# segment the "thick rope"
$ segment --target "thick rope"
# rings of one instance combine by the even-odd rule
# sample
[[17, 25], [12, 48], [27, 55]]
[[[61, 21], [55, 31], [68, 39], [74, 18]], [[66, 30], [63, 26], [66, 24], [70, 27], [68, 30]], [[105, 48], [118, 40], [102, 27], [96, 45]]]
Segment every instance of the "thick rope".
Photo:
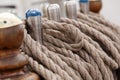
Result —
[[[28, 34], [26, 39], [26, 41], [25, 41], [26, 43], [29, 44], [28, 46], [31, 47], [32, 50], [36, 50], [37, 47], [35, 47], [36, 45], [40, 47], [39, 43], [35, 45], [33, 45], [33, 47], [30, 44], [35, 44], [35, 41], [34, 40], [32, 40], [32, 38]], [[80, 69], [82, 72], [85, 72], [83, 73], [83, 76], [85, 80], [91, 79], [90, 80], [92, 80], [92, 78], [90, 76], [88, 72], [86, 69], [84, 69], [84, 67]], [[50, 56], [51, 58], [54, 57], [54, 53], [49, 51], [49, 50], [47, 50], [47, 48], [44, 47], [42, 49], [44, 49], [44, 52], [46, 53], [47, 56]], [[57, 56], [55, 58], [56, 60], [58, 60], [57, 62], [58, 62], [59, 65], [62, 65], [65, 69], [64, 70], [70, 67], [67, 67], [65, 68], [65, 66], [63, 66], [63, 64], [59, 64], [60, 61], [59, 61], [60, 59], [56, 58]], [[44, 58], [44, 57], [42, 57], [40, 58], [41, 55], [37, 54], [37, 56], [35, 56], [42, 60], [41, 58]], [[40, 51], [40, 49], [39, 50], [37, 49], [37, 51], [36, 52], [34, 52], [34, 55]], [[65, 76], [65, 74], [62, 76], [67, 77], [67, 76]], [[72, 73], [72, 71], [68, 70], [70, 72]], [[52, 68], [53, 66], [49, 67]], [[51, 65], [51, 63], [48, 64]], [[54, 65], [56, 65], [55, 63]], [[58, 72], [60, 69], [58, 68], [59, 69]], [[78, 80], [77, 78], [76, 80]], [[62, 75], [63, 73], [61, 74]], [[44, 62], [45, 63], [45, 61]], [[68, 75], [66, 74], [66, 75]], [[29, 38], [28, 38], [29, 37]], [[31, 40], [31, 41], [30, 40]], [[42, 47], [42, 46], [41, 46]], [[46, 51], [46, 52], [45, 51]], [[45, 55], [45, 54], [44, 54]], [[58, 62], [59, 61], [59, 62]], [[61, 70], [62, 71], [62, 70]], [[60, 75], [60, 74], [59, 74]], [[88, 76], [87, 75], [88, 75]], [[69, 76], [70, 77], [70, 76]]]
[[109, 26], [110, 28], [116, 30], [119, 34], [120, 32], [119, 33], [120, 27], [119, 29], [120, 26], [114, 24], [104, 18], [98, 18], [95, 16], [88, 15], [90, 16], [88, 17], [106, 26]]
[[[91, 35], [95, 36], [93, 38], [95, 38], [95, 39], [98, 38], [97, 40], [100, 40], [104, 44], [104, 46], [108, 47], [107, 49], [109, 49], [111, 51], [112, 55], [114, 55], [115, 56], [114, 54], [114, 50], [118, 52], [116, 53], [116, 57], [118, 57], [117, 54], [119, 54], [118, 51], [116, 49], [113, 45], [107, 38], [106, 36], [103, 35], [103, 34], [95, 30], [94, 28], [89, 27], [88, 26], [74, 20], [66, 19], [66, 20], [64, 20], [65, 22], [76, 25], [77, 27], [80, 28], [81, 31], [84, 32], [86, 35], [89, 34], [88, 36], [91, 34]], [[109, 59], [109, 58], [107, 58], [107, 55], [106, 58], [103, 57], [103, 54], [101, 54], [101, 57], [105, 58], [103, 60], [105, 59], [108, 59], [107, 61], [104, 62], [108, 62], [108, 63], [111, 62], [112, 60]], [[97, 45], [97, 44], [94, 44], [94, 42], [93, 41], [89, 41], [91, 43], [92, 42], [92, 44], [96, 47], [99, 48], [100, 46]], [[85, 36], [85, 38], [89, 38]], [[102, 53], [105, 53], [100, 49], [102, 51]], [[119, 58], [116, 58], [116, 59], [119, 59]], [[98, 41], [98, 43], [100, 42]], [[118, 62], [119, 63], [119, 61]], [[116, 65], [114, 64], [114, 65]], [[88, 40], [88, 39], [87, 39]], [[101, 44], [101, 43], [100, 44]], [[110, 47], [111, 47], [111, 48]], [[114, 48], [114, 49], [113, 48]], [[112, 49], [113, 49], [113, 50]], [[111, 64], [111, 63], [110, 63]]]
[[[56, 64], [49, 58], [48, 59], [47, 55], [44, 54], [38, 47], [38, 42], [35, 42], [34, 39], [33, 41], [29, 35], [27, 36], [26, 34], [26, 37], [29, 37], [25, 39], [25, 42], [27, 45], [32, 51], [33, 55], [35, 56], [35, 58], [39, 59], [40, 62], [45, 65], [54, 72], [58, 74], [66, 80], [69, 80], [67, 79], [72, 80], [73, 80], [69, 75]], [[32, 44], [35, 44], [33, 47]], [[36, 46], [36, 47], [35, 48], [35, 46]], [[47, 49], [46, 48], [46, 50], [47, 50]]]
[[29, 55], [25, 55], [25, 56], [28, 60], [29, 61], [29, 65], [39, 74], [45, 78], [46, 80], [50, 80], [48, 79], [53, 80], [65, 80], [63, 79], [59, 76], [60, 75], [55, 74], [49, 70], [47, 69], [42, 65], [37, 62], [38, 61], [33, 60], [33, 58], [28, 56]]
[[50, 21], [47, 19], [42, 19], [43, 21], [43, 43], [44, 45], [39, 44], [38, 42], [33, 40], [29, 34], [28, 35], [26, 29], [25, 31], [25, 35], [23, 47], [22, 46], [23, 50], [26, 54], [24, 54], [26, 58], [27, 58], [29, 62], [29, 66], [37, 73], [47, 80], [115, 80], [115, 75], [114, 71], [120, 67], [120, 56], [119, 51], [120, 53], [120, 48], [119, 44], [120, 44], [119, 30], [116, 25], [111, 24], [102, 17], [93, 13], [90, 13], [90, 15], [86, 15], [78, 13], [78, 18], [77, 20], [73, 20], [66, 18], [61, 19], [61, 22]]
[[110, 37], [110, 39], [118, 43], [119, 43], [119, 38], [117, 36], [113, 36], [115, 35], [112, 31], [111, 29], [105, 28], [102, 26], [101, 26], [94, 24], [91, 23], [82, 19], [79, 19], [79, 21], [84, 23], [85, 24], [86, 24], [90, 27], [92, 27], [101, 32], [105, 35], [109, 37]]
[[[106, 70], [100, 70], [103, 71], [103, 76], [106, 72], [106, 74], [105, 79], [109, 79], [108, 78], [107, 74], [108, 75]], [[98, 60], [97, 64], [98, 63], [99, 65], [105, 65], [100, 63], [103, 63], [99, 61], [101, 61], [102, 60]], [[99, 68], [101, 69], [105, 69], [105, 68], [106, 67], [102, 66], [103, 68]], [[46, 39], [49, 40], [51, 39]], [[95, 58], [97, 57], [93, 57]], [[96, 60], [98, 59], [94, 59]], [[69, 27], [70, 27], [70, 26], [69, 25]], [[73, 27], [73, 26], [72, 25], [72, 27]], [[51, 41], [50, 40], [50, 42], [51, 42]], [[54, 43], [55, 45], [55, 42]], [[83, 41], [83, 43], [84, 43], [84, 42]], [[60, 44], [59, 45], [60, 47]], [[106, 77], [107, 76], [107, 78]]]
[[[96, 18], [96, 17], [92, 16], [93, 19], [89, 18], [89, 16], [85, 15], [84, 14], [78, 13], [78, 18], [85, 20], [93, 24], [96, 24], [96, 25], [103, 26], [105, 28], [107, 27], [107, 28], [110, 28], [108, 30], [111, 29], [113, 33], [116, 33], [117, 36], [120, 37], [118, 34], [120, 33], [119, 31], [120, 29], [119, 29], [119, 26], [116, 25], [111, 23], [112, 23], [106, 20], [104, 20], [104, 18]], [[102, 23], [99, 22], [102, 22]], [[102, 24], [103, 23], [103, 24]]]

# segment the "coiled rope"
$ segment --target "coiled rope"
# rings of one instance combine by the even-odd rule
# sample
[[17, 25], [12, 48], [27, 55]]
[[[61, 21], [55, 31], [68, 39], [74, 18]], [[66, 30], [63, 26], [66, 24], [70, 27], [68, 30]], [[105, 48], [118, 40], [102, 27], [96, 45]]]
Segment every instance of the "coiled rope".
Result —
[[41, 76], [46, 80], [116, 80], [116, 77], [114, 71], [120, 67], [120, 40], [120, 31], [118, 26], [111, 23], [99, 15], [92, 13], [88, 15], [85, 15], [81, 13], [78, 13], [78, 19], [74, 20], [66, 18], [62, 18], [60, 22], [51, 21], [47, 19], [43, 18], [42, 20], [43, 28], [43, 45], [39, 44], [40, 43], [34, 40], [33, 40], [26, 30], [25, 29], [25, 34], [23, 46], [22, 48], [25, 53], [24, 55], [25, 55], [29, 62], [29, 67]]

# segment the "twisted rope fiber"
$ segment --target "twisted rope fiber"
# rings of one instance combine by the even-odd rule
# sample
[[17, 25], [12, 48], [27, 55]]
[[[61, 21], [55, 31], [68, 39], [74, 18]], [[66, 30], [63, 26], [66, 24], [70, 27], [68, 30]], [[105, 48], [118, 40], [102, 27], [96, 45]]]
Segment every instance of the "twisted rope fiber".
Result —
[[45, 78], [46, 80], [50, 80], [48, 79], [53, 80], [65, 80], [63, 79], [58, 75], [49, 70], [40, 64], [35, 60], [32, 59], [34, 58], [27, 56], [29, 55], [25, 55], [25, 56], [28, 60], [29, 61], [29, 65], [39, 74]]
[[[29, 61], [29, 64], [35, 72], [42, 76], [47, 80], [114, 80], [114, 73], [111, 71], [118, 69], [118, 64], [120, 67], [120, 61], [119, 56], [120, 58], [119, 51], [120, 49], [118, 35], [116, 37], [116, 32], [115, 31], [111, 32], [107, 31], [107, 29], [112, 31], [112, 29], [108, 26], [109, 27], [103, 26], [106, 27], [106, 30], [102, 30], [101, 27], [97, 28], [97, 25], [102, 25], [102, 22], [101, 24], [87, 17], [87, 21], [85, 15], [81, 17], [84, 19], [78, 19], [78, 21], [67, 19], [61, 19], [62, 22], [49, 21], [48, 19], [43, 20], [43, 28], [44, 33], [43, 37], [44, 41], [44, 46], [35, 41], [28, 35], [26, 29], [25, 32], [24, 45], [23, 50], [27, 53], [25, 54], [24, 54]], [[102, 46], [106, 47], [106, 49], [105, 50]]]
[[[90, 62], [91, 64], [95, 65], [95, 71], [99, 73], [95, 73], [98, 74], [98, 77], [97, 80], [102, 80], [102, 76], [100, 76], [102, 74], [99, 72], [98, 67], [95, 62], [93, 61], [93, 59], [91, 58], [92, 60], [89, 59], [88, 62]], [[49, 48], [52, 48], [50, 50], [54, 51], [55, 48], [56, 50], [61, 50], [59, 48], [56, 47], [53, 49], [53, 45], [51, 44], [52, 46], [46, 45], [48, 47], [49, 46]], [[59, 51], [59, 52], [63, 53], [63, 51], [66, 51], [65, 49], [62, 49], [62, 51]], [[113, 75], [109, 76], [112, 77], [111, 80], [113, 80]], [[85, 59], [88, 59], [89, 57], [86, 58], [85, 56]], [[87, 54], [83, 54], [83, 56]], [[72, 59], [74, 55], [72, 55]], [[78, 59], [76, 59], [78, 63]], [[68, 54], [68, 57], [70, 54]], [[96, 66], [97, 66], [97, 69], [96, 69]], [[49, 44], [49, 43], [46, 43]], [[108, 68], [109, 69], [109, 68]], [[109, 70], [110, 71], [110, 70]]]
[[[48, 66], [46, 67], [52, 70], [52, 71], [58, 74], [62, 77], [65, 79], [63, 80], [69, 80], [67, 79], [72, 80], [73, 80], [65, 71], [60, 68], [60, 66], [59, 66], [52, 61], [49, 57], [46, 56], [48, 55], [46, 55], [40, 50], [38, 46], [38, 42], [35, 42], [29, 35], [25, 35], [25, 44], [26, 42], [28, 47], [29, 45], [29, 47], [32, 52], [32, 53], [35, 57], [36, 58], [43, 64], [46, 66]], [[36, 44], [33, 46], [31, 45]], [[27, 38], [26, 39], [26, 37], [27, 37]], [[34, 42], [34, 43], [33, 44], [33, 42]], [[47, 50], [47, 49], [46, 48], [46, 50]]]
[[[103, 28], [101, 28], [101, 30], [103, 33], [105, 33], [109, 40], [109, 37], [111, 38], [111, 40], [114, 40], [112, 41], [113, 42], [113, 44], [118, 49], [118, 52], [120, 52], [120, 46], [118, 44], [120, 44], [120, 42], [119, 42], [119, 37], [118, 36], [113, 36], [118, 34], [113, 34], [110, 31], [108, 31]], [[84, 22], [90, 26], [89, 23], [87, 23], [88, 22], [81, 19], [82, 22]], [[94, 28], [95, 28], [94, 24], [91, 25], [91, 26], [94, 26]], [[99, 25], [98, 26], [96, 25], [97, 29]], [[108, 37], [108, 36], [110, 36]], [[115, 31], [116, 32], [116, 31]]]
[[[88, 79], [92, 80], [92, 78], [90, 77], [90, 75], [89, 75], [88, 71], [86, 69], [84, 69], [84, 67], [81, 66], [81, 69], [80, 69], [83, 72], [83, 76], [85, 77], [84, 80], [88, 80]], [[29, 43], [30, 46], [29, 47], [31, 47], [31, 45], [30, 44], [35, 44], [35, 41], [31, 39], [30, 36], [28, 36], [25, 42]], [[51, 52], [52, 54], [50, 54], [50, 52], [44, 47], [42, 49], [45, 49], [44, 51], [48, 57], [48, 55], [50, 56], [53, 57], [53, 54], [55, 55], [53, 52]], [[35, 46], [33, 48], [32, 50], [34, 49], [35, 51], [36, 49]], [[60, 59], [55, 59], [59, 61]], [[37, 57], [39, 57], [40, 58], [38, 54]], [[36, 54], [35, 52], [33, 55]], [[37, 45], [39, 45], [40, 48], [40, 45], [38, 44]], [[32, 40], [31, 42], [30, 40]], [[67, 67], [68, 69], [69, 67]], [[59, 62], [58, 63], [59, 64]], [[62, 66], [64, 66], [62, 65]], [[29, 37], [29, 38], [28, 37]], [[41, 47], [42, 47], [42, 46]], [[46, 52], [45, 51], [46, 51]], [[48, 54], [49, 53], [49, 54]], [[57, 57], [57, 56], [56, 56]], [[61, 64], [60, 64], [61, 65]]]
[[[71, 59], [72, 58], [64, 57], [65, 56], [59, 55], [63, 61], [65, 61], [70, 66], [78, 71], [81, 73], [80, 70], [81, 68], [76, 66], [80, 66], [83, 65], [86, 68], [86, 70], [88, 70], [89, 74], [91, 73], [92, 75], [91, 76], [93, 78], [93, 80], [95, 80], [96, 79], [96, 76], [93, 75], [96, 75], [96, 72], [94, 70], [93, 66], [91, 66], [90, 64], [87, 63], [86, 62], [82, 63], [79, 61], [77, 62]], [[81, 74], [81, 75], [83, 75]], [[86, 63], [86, 64], [85, 63]], [[84, 72], [83, 73], [84, 73]]]
[[[99, 80], [100, 78], [96, 79]], [[51, 48], [54, 46], [50, 47]], [[61, 50], [61, 52], [62, 52], [62, 51]], [[78, 61], [77, 60], [77, 62], [78, 62]], [[96, 70], [95, 69], [95, 71], [96, 71]], [[99, 74], [99, 76], [100, 76], [100, 75]], [[103, 79], [101, 79], [101, 80], [102, 80]]]
[[[43, 32], [46, 32], [44, 33], [49, 34], [56, 38], [57, 38], [63, 41], [68, 43], [72, 43], [73, 42], [69, 37], [66, 37], [68, 36], [62, 33], [62, 32], [51, 29], [44, 29]], [[65, 39], [67, 38], [67, 40]], [[60, 36], [62, 37], [59, 37]]]
[[[110, 65], [112, 64], [110, 63], [111, 60], [110, 59], [108, 61], [104, 61], [110, 63]], [[53, 42], [53, 41], [50, 41], [50, 39], [46, 39], [46, 40], [49, 40], [49, 42]], [[74, 28], [74, 26], [71, 26], [71, 28]], [[55, 42], [51, 44], [55, 44]], [[57, 45], [60, 46], [61, 44]], [[59, 26], [56, 27], [58, 28]], [[79, 32], [78, 34], [80, 34]], [[74, 35], [75, 37], [76, 35]], [[78, 37], [76, 37], [77, 39]], [[115, 64], [113, 66], [115, 66]], [[43, 25], [45, 27], [45, 26]], [[72, 31], [72, 29], [71, 30]], [[52, 23], [51, 23], [52, 24]], [[69, 26], [70, 27], [70, 26]], [[81, 36], [80, 36], [81, 37]], [[51, 38], [52, 39], [52, 38]], [[75, 39], [75, 38], [74, 38]], [[54, 39], [53, 40], [54, 40]], [[57, 43], [56, 44], [57, 44]], [[102, 54], [103, 55], [103, 54]], [[104, 57], [103, 58], [104, 58]], [[105, 58], [106, 59], [106, 58]]]
[[[52, 24], [50, 22], [45, 24], [43, 23], [43, 26], [44, 28], [50, 28], [50, 27], [56, 30], [59, 30], [60, 31], [59, 29], [56, 28], [61, 27], [62, 25], [60, 26], [55, 24], [55, 25], [53, 23]], [[95, 46], [99, 48], [99, 45], [97, 43], [94, 43], [90, 38], [83, 34], [83, 33], [79, 33], [80, 35], [84, 36], [85, 39], [88, 39], [89, 41], [94, 44], [94, 46]], [[76, 40], [74, 40], [76, 42], [76, 41], [80, 41], [81, 40], [81, 36], [78, 37], [76, 37], [76, 35], [71, 35], [73, 39], [76, 39]], [[56, 37], [57, 35], [56, 34], [53, 34], [51, 33], [51, 35], [52, 35]], [[66, 29], [64, 32], [68, 32]], [[77, 35], [77, 31], [75, 31]], [[70, 36], [66, 38], [70, 38]], [[58, 38], [61, 39], [61, 37]], [[68, 35], [69, 35], [69, 32]], [[53, 24], [53, 25], [52, 24]], [[54, 25], [54, 26], [53, 26]], [[73, 31], [72, 32], [73, 32]], [[72, 39], [71, 39], [72, 40]], [[72, 43], [73, 43], [73, 42]]]
[[[99, 18], [96, 18], [96, 16], [92, 16], [92, 17], [79, 13], [78, 13], [77, 17], [78, 16], [78, 18], [85, 20], [93, 24], [96, 24], [96, 25], [103, 26], [104, 28], [106, 28], [116, 34], [116, 36], [120, 38], [120, 35], [119, 36], [120, 32], [119, 32], [120, 29], [119, 28], [120, 27], [108, 21], [108, 20], [105, 20], [105, 19], [100, 17]], [[101, 23], [101, 22], [103, 22]], [[103, 23], [103, 24], [102, 23]], [[111, 30], [110, 30], [111, 29]]]
[[[118, 53], [118, 50], [116, 50], [116, 48], [114, 47], [114, 44], [111, 43], [112, 41], [108, 41], [111, 40], [108, 38], [107, 37], [93, 28], [92, 28], [86, 25], [83, 24], [74, 20], [66, 19], [66, 20], [64, 20], [65, 22], [76, 25], [77, 27], [80, 28], [80, 30], [89, 36], [90, 35], [90, 37], [93, 36], [93, 38], [97, 39], [98, 41], [97, 43], [99, 43], [100, 40], [104, 44], [105, 47], [107, 47], [108, 50], [110, 50], [112, 54], [112, 56], [115, 56], [115, 54], [116, 54], [116, 59], [118, 59], [118, 60], [116, 60], [119, 63], [119, 61], [118, 60], [119, 60], [119, 56], [117, 56], [117, 54], [120, 54]], [[95, 46], [100, 47], [95, 44]], [[110, 62], [108, 59], [107, 62]], [[94, 44], [93, 41], [92, 44]], [[116, 51], [116, 53], [114, 51]], [[88, 34], [90, 34], [88, 35]], [[103, 54], [101, 56], [102, 56]], [[103, 52], [103, 51], [102, 51]], [[117, 57], [118, 57], [118, 58]], [[106, 59], [106, 58], [105, 58]], [[105, 62], [106, 62], [106, 61]]]
[[[103, 76], [104, 74], [104, 70], [102, 70], [103, 72]], [[49, 40], [51, 39], [46, 39]], [[70, 27], [70, 26], [69, 25], [69, 27]], [[107, 75], [107, 72], [106, 73]]]
[[82, 19], [79, 19], [79, 21], [83, 23], [89, 25], [87, 26], [92, 27], [101, 32], [105, 35], [107, 36], [112, 40], [118, 43], [119, 43], [119, 38], [117, 36], [113, 36], [116, 35], [112, 32], [113, 31], [109, 29], [108, 31], [108, 28], [103, 28], [105, 27], [94, 24], [91, 23]]
[[[94, 37], [98, 38], [98, 40], [100, 39], [101, 41], [104, 42], [105, 45], [105, 41], [102, 41], [101, 39], [103, 39], [106, 40], [106, 44], [107, 44], [107, 42], [109, 42], [109, 41], [107, 41], [107, 37], [103, 35], [99, 32], [94, 29], [92, 29], [91, 27], [89, 27], [87, 25], [84, 24], [81, 24], [80, 22], [78, 23], [77, 22], [73, 21], [73, 24], [75, 24], [77, 26], [78, 25], [79, 28], [81, 29], [81, 31], [83, 31], [85, 33], [90, 35], [93, 35]], [[102, 35], [100, 38], [99, 35]], [[83, 26], [85, 26], [83, 27]], [[96, 33], [96, 34], [95, 33]], [[101, 38], [102, 37], [102, 38]], [[108, 40], [109, 40], [109, 39]]]
[[[52, 45], [52, 44], [48, 43], [47, 44], [46, 43], [45, 44], [51, 50], [55, 52], [59, 52], [60, 54], [63, 54], [63, 55], [73, 59], [76, 61], [79, 62], [81, 58], [78, 55], [74, 54], [71, 51], [69, 51], [63, 48], [61, 49]], [[97, 66], [97, 69], [95, 68], [95, 70], [93, 71], [94, 73], [93, 74], [96, 73], [96, 74], [99, 73], [98, 75], [99, 75], [99, 76], [96, 75], [96, 78], [97, 80], [102, 80], [102, 77], [100, 78], [101, 73], [100, 72]], [[71, 64], [74, 64], [74, 63], [71, 63]], [[88, 59], [89, 57], [86, 58]], [[93, 62], [95, 62], [93, 61]], [[93, 66], [94, 67], [94, 65]], [[85, 61], [84, 61], [85, 62]], [[94, 72], [95, 71], [95, 72]]]
[[[70, 64], [68, 65], [73, 65], [71, 66], [76, 68], [75, 64], [73, 64], [73, 61], [75, 63], [75, 61], [71, 60], [72, 59], [66, 60], [68, 58], [63, 57], [65, 56], [59, 55], [62, 59], [66, 61], [66, 63]], [[95, 74], [94, 70], [92, 68], [92, 70], [94, 73], [92, 74]], [[83, 64], [81, 63], [80, 61], [81, 65]], [[79, 63], [78, 66], [80, 66]], [[90, 66], [88, 68], [92, 66], [87, 65]], [[84, 67], [86, 67], [85, 65]], [[79, 69], [78, 70], [79, 72]], [[91, 69], [90, 68], [90, 70], [91, 70]]]
[[89, 15], [88, 14], [89, 18], [90, 18], [100, 23], [101, 24], [106, 25], [104, 26], [109, 26], [110, 28], [116, 30], [119, 34], [120, 32], [119, 33], [120, 27], [119, 29], [120, 26], [116, 25], [112, 23], [108, 20], [107, 20], [104, 18], [99, 17], [99, 18], [95, 16]]
[[[66, 55], [72, 58], [72, 59], [76, 59], [74, 60], [79, 61], [79, 59], [78, 55], [70, 54], [71, 52], [70, 51], [68, 52], [67, 53], [65, 49], [62, 49], [61, 52], [59, 48], [55, 47], [52, 46], [54, 45], [50, 46], [49, 46], [45, 44], [47, 47], [51, 48], [53, 48], [49, 50], [55, 51], [53, 49], [59, 50], [58, 52], [65, 53], [65, 55]], [[98, 80], [100, 78], [96, 79]], [[49, 44], [48, 42], [47, 44]], [[72, 56], [70, 56], [70, 55], [71, 55]], [[97, 71], [96, 70], [96, 72], [97, 72]]]
[[[78, 75], [80, 80], [84, 80], [81, 78], [81, 75], [76, 71], [76, 75]], [[29, 50], [27, 50], [28, 48], [25, 49], [25, 48], [24, 49], [25, 51], [29, 51]], [[28, 53], [28, 52], [27, 52]], [[28, 54], [29, 55], [29, 54]]]
[[95, 16], [102, 19], [104, 18], [103, 15], [94, 13], [95, 12], [88, 12], [90, 13], [86, 15], [91, 16]]
[[[96, 16], [89, 15], [91, 16], [90, 19], [88, 19], [88, 16], [82, 15], [81, 13], [79, 16], [84, 17], [85, 20], [87, 20], [89, 23], [94, 23], [95, 22], [95, 24], [97, 24], [96, 26], [98, 27], [103, 27], [103, 28], [101, 28], [101, 30], [106, 30], [106, 31], [102, 31], [103, 33], [106, 33], [108, 37], [109, 36], [111, 39], [118, 43], [118, 44], [120, 44], [119, 40], [117, 40], [117, 38], [120, 39], [120, 34], [119, 34], [119, 26], [116, 25], [114, 24], [113, 24], [101, 17], [97, 18]], [[118, 50], [119, 50], [120, 53], [120, 48], [118, 46], [116, 46], [116, 43], [114, 45], [117, 47]], [[114, 35], [112, 36], [112, 34], [109, 34], [110, 32], [114, 33]], [[102, 21], [104, 23], [105, 22], [105, 24], [103, 25], [101, 24]], [[107, 23], [110, 27], [107, 26]], [[87, 23], [89, 26], [90, 24]], [[82, 20], [82, 23], [84, 20]], [[98, 23], [100, 23], [99, 25]], [[106, 31], [108, 32], [106, 33]], [[114, 35], [116, 35], [116, 37]], [[93, 17], [91, 18], [91, 17]], [[96, 21], [98, 21], [96, 22]], [[112, 26], [112, 28], [111, 27]], [[92, 18], [93, 18], [93, 19]], [[94, 18], [95, 18], [95, 19]], [[92, 19], [92, 20], [91, 19]], [[86, 21], [85, 21], [86, 22]], [[93, 25], [92, 25], [93, 26]], [[107, 30], [108, 30], [108, 31]], [[117, 37], [117, 38], [116, 37]]]

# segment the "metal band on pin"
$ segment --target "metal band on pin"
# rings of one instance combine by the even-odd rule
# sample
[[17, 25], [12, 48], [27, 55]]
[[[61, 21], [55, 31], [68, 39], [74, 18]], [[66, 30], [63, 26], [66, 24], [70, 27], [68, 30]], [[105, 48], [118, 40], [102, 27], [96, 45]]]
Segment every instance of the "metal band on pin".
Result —
[[66, 1], [65, 4], [66, 14], [68, 18], [73, 19], [77, 19], [77, 5], [75, 1]]
[[48, 18], [51, 20], [53, 20], [59, 22], [60, 20], [60, 16], [61, 18], [60, 13], [61, 13], [60, 10], [60, 6], [57, 4], [50, 4], [47, 9], [48, 14]]
[[80, 0], [80, 11], [85, 14], [88, 14], [89, 12], [89, 0]]
[[42, 29], [41, 16], [41, 12], [37, 9], [31, 9], [27, 11], [26, 14], [27, 22], [29, 26], [30, 30], [30, 34], [33, 39], [41, 43], [42, 45], [42, 39], [43, 41], [42, 36]]

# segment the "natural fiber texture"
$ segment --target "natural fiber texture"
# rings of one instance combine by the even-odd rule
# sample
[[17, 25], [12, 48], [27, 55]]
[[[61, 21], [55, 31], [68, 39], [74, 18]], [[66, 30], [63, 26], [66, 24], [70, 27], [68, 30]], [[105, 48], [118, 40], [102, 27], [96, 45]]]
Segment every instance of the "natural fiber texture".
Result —
[[47, 19], [42, 18], [43, 30], [43, 45], [36, 41], [32, 39], [30, 35], [28, 34], [26, 30], [25, 29], [25, 33], [24, 42], [22, 48], [25, 53], [25, 57], [28, 59], [29, 63], [29, 67], [41, 76], [46, 80], [115, 80], [116, 77], [114, 71], [120, 67], [120, 40], [120, 31], [117, 25], [112, 24], [99, 15], [92, 13], [88, 14], [90, 15], [85, 15], [81, 13], [78, 13], [78, 19], [74, 20], [66, 18], [61, 18], [61, 22], [51, 21]]

